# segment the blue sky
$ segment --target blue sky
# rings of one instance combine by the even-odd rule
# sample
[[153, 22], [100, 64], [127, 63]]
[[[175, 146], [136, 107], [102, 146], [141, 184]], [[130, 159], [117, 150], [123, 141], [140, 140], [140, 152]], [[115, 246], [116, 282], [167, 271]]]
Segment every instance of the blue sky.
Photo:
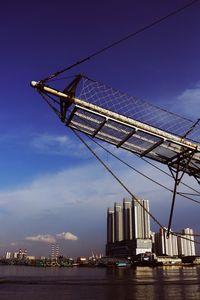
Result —
[[[6, 250], [16, 251], [19, 247], [28, 247], [29, 253], [48, 254], [51, 239], [58, 239], [64, 255], [77, 255], [103, 252], [106, 238], [106, 208], [127, 195], [104, 170], [71, 133], [69, 129], [65, 128], [37, 93], [30, 86], [30, 81], [41, 79], [54, 72], [67, 66], [116, 40], [129, 34], [189, 2], [185, 0], [159, 0], [77, 1], [13, 1], [9, 0], [1, 4], [0, 21], [1, 46], [0, 51], [1, 79], [0, 142], [0, 168], [1, 172], [0, 191], [0, 215], [1, 221], [0, 240], [1, 254]], [[65, 74], [70, 76], [81, 72], [108, 85], [195, 120], [199, 117], [200, 81], [199, 71], [200, 67], [199, 53], [200, 3], [196, 3], [194, 6], [133, 38], [111, 49]], [[106, 161], [111, 164], [135, 194], [150, 200], [151, 211], [166, 225], [172, 196], [112, 160], [109, 156], [101, 154]], [[177, 198], [173, 228], [177, 230], [190, 226], [199, 232], [198, 205]], [[121, 156], [143, 171], [155, 178], [159, 178], [171, 187], [172, 183], [143, 162], [128, 153], [118, 151]], [[193, 180], [186, 178], [187, 182], [198, 188]]]

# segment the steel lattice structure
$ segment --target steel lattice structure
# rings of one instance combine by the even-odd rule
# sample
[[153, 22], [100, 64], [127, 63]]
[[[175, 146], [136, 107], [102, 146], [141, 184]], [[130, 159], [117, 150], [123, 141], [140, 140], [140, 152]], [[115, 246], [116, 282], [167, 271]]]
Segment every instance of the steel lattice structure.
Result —
[[180, 171], [196, 178], [199, 183], [200, 179], [200, 125], [178, 115], [174, 114], [150, 104], [138, 98], [133, 97], [83, 76], [79, 75], [73, 80], [63, 92], [57, 90], [44, 85], [40, 82], [32, 82], [32, 86], [36, 87], [41, 93], [56, 96], [56, 99], [49, 98], [49, 103], [54, 110], [65, 124], [70, 127], [85, 133], [91, 136], [112, 144], [119, 148], [122, 148], [162, 163], [168, 165], [171, 170]]
[[195, 123], [187, 119], [152, 105], [140, 99], [133, 97], [83, 76], [79, 75], [62, 91], [44, 85], [44, 81], [36, 82], [32, 81], [31, 85], [36, 88], [59, 117], [63, 123], [67, 126], [80, 131], [94, 138], [96, 138], [132, 152], [136, 153], [142, 157], [146, 157], [152, 159], [168, 166], [174, 179], [174, 187], [167, 234], [169, 237], [177, 189], [185, 173], [195, 178], [200, 184], [200, 127], [199, 123], [200, 119]]

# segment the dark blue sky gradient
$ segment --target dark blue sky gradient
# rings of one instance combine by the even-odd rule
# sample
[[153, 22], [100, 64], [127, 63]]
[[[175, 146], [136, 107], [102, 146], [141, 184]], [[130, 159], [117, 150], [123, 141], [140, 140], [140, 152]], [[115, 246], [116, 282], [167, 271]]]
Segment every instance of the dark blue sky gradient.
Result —
[[[103, 251], [105, 240], [106, 208], [115, 201], [121, 201], [125, 193], [114, 184], [114, 190], [110, 189], [107, 196], [101, 193], [107, 184], [101, 180], [105, 177], [112, 182], [112, 180], [81, 146], [68, 129], [64, 127], [34, 89], [30, 87], [30, 80], [39, 80], [85, 57], [180, 7], [190, 2], [185, 0], [159, 0], [77, 1], [8, 1], [1, 2], [0, 17], [0, 34], [1, 38], [0, 57], [1, 75], [0, 146], [0, 167], [1, 171], [0, 194], [0, 210], [6, 229], [2, 229], [0, 235], [2, 250], [9, 249], [11, 242], [15, 242], [15, 248], [24, 246], [39, 253], [47, 253], [47, 244], [38, 243], [26, 244], [25, 237], [41, 234], [54, 234], [65, 231], [70, 231], [79, 237], [79, 241], [67, 241], [63, 246], [64, 251], [71, 251], [70, 255], [79, 254], [81, 241], [87, 239], [88, 247], [84, 245], [83, 254], [90, 252], [92, 247], [98, 251]], [[198, 101], [200, 93], [199, 57], [200, 49], [199, 33], [200, 23], [200, 1], [193, 6], [100, 55], [62, 75], [69, 76], [83, 72], [88, 76], [118, 89], [195, 120], [199, 115], [199, 105]], [[66, 193], [65, 203], [56, 207], [62, 197], [56, 192], [55, 207], [53, 200], [49, 209], [49, 196], [40, 194], [45, 179], [56, 183], [50, 186], [56, 190], [58, 174], [65, 174], [66, 179], [59, 189], [65, 188], [62, 195]], [[94, 172], [95, 183], [88, 181], [88, 186], [75, 196], [75, 187], [71, 198], [67, 193], [68, 184], [67, 179], [74, 175], [74, 185], [79, 185], [82, 173]], [[156, 211], [156, 201], [162, 194], [153, 193], [154, 188], [147, 184], [149, 195], [142, 190], [146, 183], [135, 189], [142, 196], [143, 191], [146, 198], [152, 198], [152, 210]], [[26, 203], [22, 196], [25, 190], [27, 201], [31, 201], [33, 190], [38, 192], [33, 211], [26, 214]], [[127, 154], [122, 154], [132, 160], [136, 166], [158, 176], [138, 159], [133, 159]], [[191, 218], [186, 222], [177, 215], [177, 227], [190, 225]], [[169, 208], [157, 211], [162, 220], [167, 220]], [[165, 199], [172, 198], [163, 194], [163, 206], [170, 206], [170, 199], [166, 204]], [[130, 180], [126, 179], [124, 168], [118, 170], [130, 184], [134, 186]], [[91, 200], [90, 193], [94, 193], [94, 202]], [[95, 235], [100, 236], [97, 243], [94, 238]], [[21, 208], [17, 213], [16, 202]], [[191, 210], [194, 222], [196, 214]], [[94, 227], [88, 225], [96, 220]], [[39, 203], [44, 203], [44, 207], [40, 207]], [[95, 187], [100, 188], [95, 194]], [[200, 231], [198, 223], [195, 228]], [[95, 209], [95, 201], [99, 201]], [[62, 81], [63, 89], [66, 83]], [[83, 205], [88, 209], [82, 209]], [[90, 185], [94, 188], [92, 192]], [[85, 217], [81, 218], [83, 212]], [[13, 192], [14, 196], [9, 196]]]

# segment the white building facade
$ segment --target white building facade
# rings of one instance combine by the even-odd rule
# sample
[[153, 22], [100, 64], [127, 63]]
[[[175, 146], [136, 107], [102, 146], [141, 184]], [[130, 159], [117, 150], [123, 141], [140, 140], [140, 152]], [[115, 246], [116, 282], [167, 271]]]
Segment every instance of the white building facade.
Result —
[[183, 229], [182, 233], [182, 237], [178, 237], [178, 247], [179, 255], [182, 256], [195, 256], [196, 254], [195, 248], [194, 235], [194, 230], [190, 228], [185, 228], [187, 229]]

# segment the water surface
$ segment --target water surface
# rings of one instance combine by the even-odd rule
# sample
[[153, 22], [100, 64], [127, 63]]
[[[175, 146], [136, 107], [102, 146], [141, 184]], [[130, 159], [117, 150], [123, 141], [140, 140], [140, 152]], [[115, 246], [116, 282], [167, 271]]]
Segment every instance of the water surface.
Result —
[[145, 299], [152, 300], [166, 300], [170, 299], [181, 300], [200, 299], [200, 267], [161, 267], [151, 268], [147, 267], [127, 268], [48, 268], [44, 268], [17, 266], [0, 266], [0, 300], [78, 300], [90, 300], [94, 299], [103, 300], [119, 300], [128, 299], [141, 300]]

